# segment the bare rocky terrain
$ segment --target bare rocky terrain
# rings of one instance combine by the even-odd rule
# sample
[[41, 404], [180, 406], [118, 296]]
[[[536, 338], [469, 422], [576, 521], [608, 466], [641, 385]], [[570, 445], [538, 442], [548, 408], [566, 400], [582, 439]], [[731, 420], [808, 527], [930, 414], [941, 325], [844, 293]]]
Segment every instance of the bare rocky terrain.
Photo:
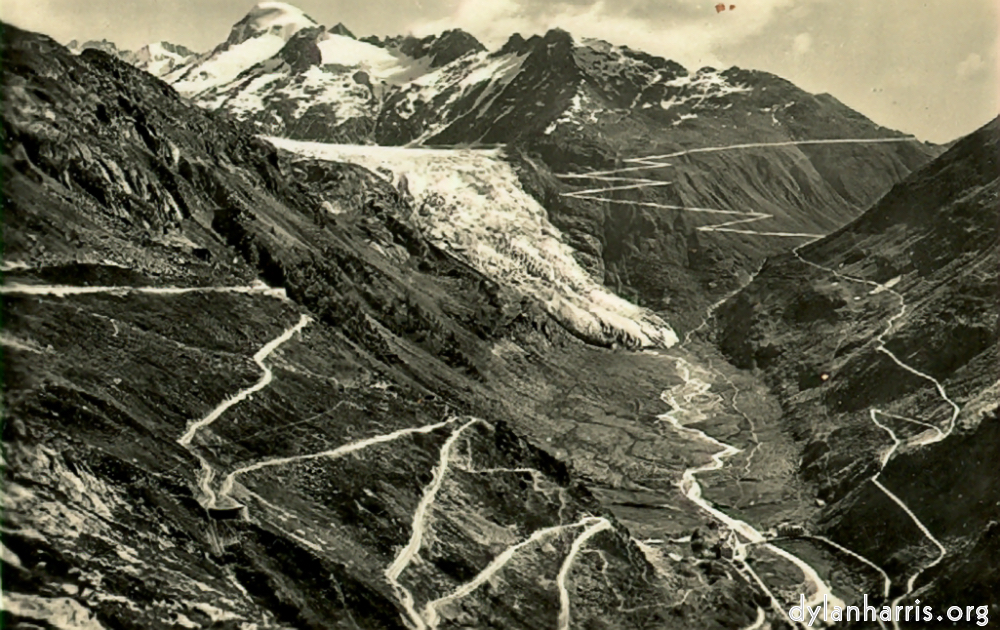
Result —
[[[201, 56], [187, 51], [164, 75], [104, 45], [71, 51], [45, 36], [3, 26], [3, 289], [3, 626], [14, 628], [783, 628], [799, 595], [854, 604], [867, 592], [884, 604], [915, 596], [939, 603], [997, 606], [996, 365], [997, 127], [995, 122], [944, 151], [874, 124], [825, 95], [811, 96], [774, 76], [736, 69], [690, 72], [665, 60], [556, 31], [490, 52], [458, 30], [429, 38], [356, 38], [345, 26], [259, 29], [263, 9], [238, 22], [226, 43]], [[261, 111], [288, 112], [274, 128], [229, 107], [264, 74], [280, 74], [284, 89], [318, 69], [332, 86], [358, 69], [315, 62], [333, 41], [341, 52], [364, 44], [457, 79], [423, 106], [420, 83], [364, 90], [362, 105], [380, 107], [369, 120], [294, 128], [294, 107], [276, 91]], [[260, 132], [303, 140], [402, 143], [418, 138], [454, 149], [455, 169], [488, 163], [493, 180], [467, 185], [509, 223], [532, 216], [532, 230], [460, 227], [463, 197], [409, 187], [399, 173], [292, 149]], [[230, 83], [181, 94], [209, 61], [248, 43], [276, 49]], [[513, 60], [520, 70], [461, 85], [471, 69]], [[504, 149], [469, 162], [455, 145], [489, 142]], [[486, 101], [498, 116], [470, 116]]]

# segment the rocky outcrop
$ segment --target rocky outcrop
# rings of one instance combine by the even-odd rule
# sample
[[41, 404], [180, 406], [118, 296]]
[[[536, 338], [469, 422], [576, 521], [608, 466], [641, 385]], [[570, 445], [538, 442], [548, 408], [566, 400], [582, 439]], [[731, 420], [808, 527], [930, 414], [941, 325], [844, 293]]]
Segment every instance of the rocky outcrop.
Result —
[[406, 37], [399, 44], [398, 48], [400, 52], [416, 59], [427, 58], [431, 59], [430, 68], [437, 68], [451, 63], [466, 55], [486, 51], [485, 47], [474, 37], [461, 29], [453, 29], [445, 31], [439, 35], [432, 35], [419, 39], [412, 37]]
[[326, 30], [331, 34], [338, 35], [348, 37], [353, 39], [357, 39], [355, 35], [342, 23], [337, 23], [336, 25]]

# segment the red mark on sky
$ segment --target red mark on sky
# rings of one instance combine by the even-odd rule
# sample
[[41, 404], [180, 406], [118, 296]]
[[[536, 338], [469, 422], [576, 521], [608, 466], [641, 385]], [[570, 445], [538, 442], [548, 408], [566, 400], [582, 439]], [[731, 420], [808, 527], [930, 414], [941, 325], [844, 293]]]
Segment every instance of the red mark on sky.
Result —
[[735, 10], [736, 6], [735, 4], [731, 4], [729, 7], [730, 12], [731, 11]]
[[[715, 5], [715, 10], [719, 13], [726, 11], [726, 6], [723, 2]], [[729, 11], [735, 10], [736, 6], [735, 4], [731, 4], [729, 7]]]

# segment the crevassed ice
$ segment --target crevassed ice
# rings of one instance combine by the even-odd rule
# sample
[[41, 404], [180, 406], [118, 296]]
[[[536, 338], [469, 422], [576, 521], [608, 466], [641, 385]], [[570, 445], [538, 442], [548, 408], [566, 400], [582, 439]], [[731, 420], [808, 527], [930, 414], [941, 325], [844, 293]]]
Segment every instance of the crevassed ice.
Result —
[[624, 344], [633, 347], [670, 347], [678, 341], [675, 332], [658, 316], [623, 299], [596, 283], [574, 259], [572, 249], [562, 241], [561, 234], [548, 220], [544, 207], [522, 190], [513, 168], [502, 159], [499, 150], [457, 150], [324, 144], [269, 138], [277, 147], [313, 158], [356, 163], [371, 169], [388, 168], [397, 178], [404, 175], [418, 206], [434, 192], [445, 200], [439, 207], [423, 206], [415, 218], [427, 237], [451, 251], [494, 280], [521, 293], [536, 298], [552, 316], [579, 335], [593, 341]]

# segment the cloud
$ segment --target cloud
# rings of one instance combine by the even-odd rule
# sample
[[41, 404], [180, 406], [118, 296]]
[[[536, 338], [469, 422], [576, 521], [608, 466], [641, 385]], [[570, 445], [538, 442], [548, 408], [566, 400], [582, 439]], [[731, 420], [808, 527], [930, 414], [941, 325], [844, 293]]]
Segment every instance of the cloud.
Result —
[[970, 53], [965, 59], [956, 65], [956, 72], [959, 78], [964, 79], [970, 78], [979, 73], [985, 68], [985, 63], [981, 55], [974, 53]]
[[735, 10], [716, 13], [713, 1], [683, 0], [568, 0], [553, 2], [549, 0], [459, 0], [454, 11], [442, 19], [417, 23], [410, 27], [418, 35], [439, 32], [448, 28], [461, 27], [482, 40], [490, 47], [496, 47], [517, 31], [526, 37], [559, 27], [578, 37], [590, 37], [626, 45], [675, 60], [692, 69], [707, 65], [720, 66], [719, 50], [745, 40], [764, 31], [773, 20], [778, 11], [792, 7], [795, 0], [758, 0], [752, 4], [736, 3]]
[[812, 35], [806, 31], [795, 36], [793, 40], [793, 51], [795, 55], [800, 56], [809, 52], [812, 47]]

